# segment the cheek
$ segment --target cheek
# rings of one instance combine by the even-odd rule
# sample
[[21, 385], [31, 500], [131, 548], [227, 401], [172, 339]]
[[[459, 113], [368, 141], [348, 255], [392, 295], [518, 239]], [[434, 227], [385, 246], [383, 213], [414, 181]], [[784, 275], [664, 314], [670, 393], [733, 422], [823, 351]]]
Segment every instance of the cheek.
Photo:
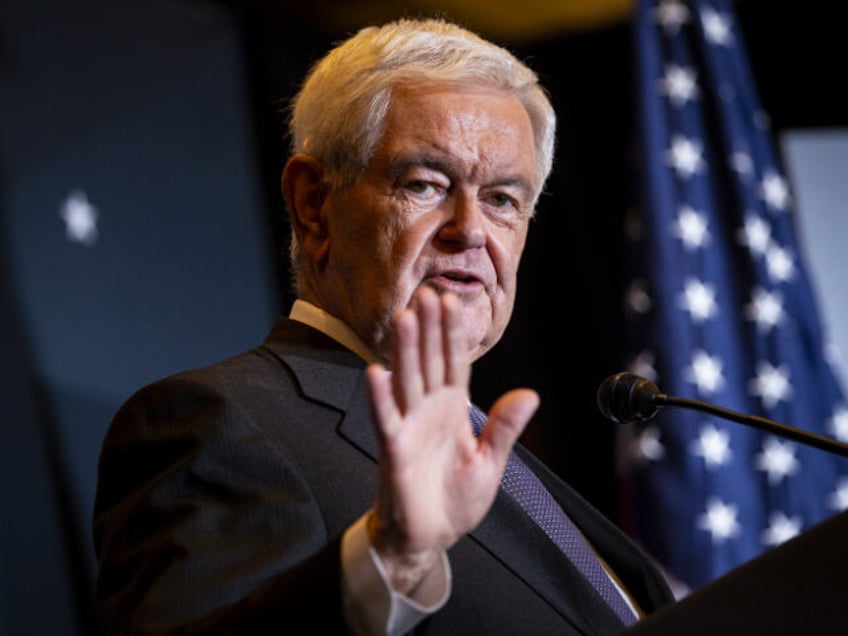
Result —
[[399, 210], [387, 221], [384, 234], [384, 247], [397, 271], [402, 274], [410, 272], [425, 252], [437, 228], [435, 216], [406, 214]]
[[382, 212], [379, 202], [370, 197], [357, 192], [349, 192], [339, 198], [330, 218], [332, 243], [337, 252], [337, 258], [372, 269], [378, 260], [384, 260], [390, 244], [391, 216]]
[[402, 302], [407, 286], [421, 248], [420, 237], [415, 227], [405, 222], [406, 216], [399, 210], [372, 205], [368, 214], [348, 217], [338, 228], [344, 233], [345, 258], [352, 267], [347, 268], [346, 276], [354, 278], [350, 282], [374, 300], [375, 296], [382, 296], [380, 303], [394, 305]]
[[507, 231], [495, 234], [490, 244], [490, 254], [497, 273], [500, 286], [514, 294], [518, 269], [526, 240], [527, 232], [526, 226], [524, 229]]

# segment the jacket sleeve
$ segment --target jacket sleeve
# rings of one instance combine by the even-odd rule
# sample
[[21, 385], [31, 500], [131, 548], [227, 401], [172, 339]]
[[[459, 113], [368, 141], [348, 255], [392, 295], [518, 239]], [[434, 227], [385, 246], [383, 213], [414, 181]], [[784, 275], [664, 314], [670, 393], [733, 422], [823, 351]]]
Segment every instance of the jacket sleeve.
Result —
[[187, 375], [160, 381], [136, 393], [117, 413], [102, 445], [93, 523], [94, 539], [98, 561], [97, 604], [104, 634], [284, 633], [304, 620], [319, 633], [345, 633], [340, 584], [340, 536], [329, 536], [316, 501], [285, 449], [268, 439], [249, 410], [211, 384]]

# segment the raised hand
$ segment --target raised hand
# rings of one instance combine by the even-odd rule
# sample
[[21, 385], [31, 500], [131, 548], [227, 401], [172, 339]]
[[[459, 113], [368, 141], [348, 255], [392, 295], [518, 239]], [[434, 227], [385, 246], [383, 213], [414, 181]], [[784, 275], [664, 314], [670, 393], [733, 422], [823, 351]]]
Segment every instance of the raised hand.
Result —
[[372, 410], [380, 444], [378, 497], [368, 523], [369, 537], [384, 564], [395, 589], [408, 594], [435, 563], [442, 553], [482, 520], [494, 500], [510, 450], [538, 406], [538, 395], [530, 389], [516, 389], [505, 394], [493, 405], [484, 432], [476, 439], [470, 426], [468, 389], [471, 370], [465, 329], [462, 323], [463, 307], [457, 296], [423, 287], [417, 291], [410, 306], [396, 315], [391, 375], [380, 365], [371, 365], [367, 370]]

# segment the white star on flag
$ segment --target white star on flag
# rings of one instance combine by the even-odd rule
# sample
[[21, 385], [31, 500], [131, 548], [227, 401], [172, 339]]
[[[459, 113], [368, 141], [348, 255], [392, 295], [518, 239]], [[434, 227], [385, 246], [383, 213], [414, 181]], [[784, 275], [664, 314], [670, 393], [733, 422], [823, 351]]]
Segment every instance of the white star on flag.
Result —
[[763, 442], [762, 452], [756, 456], [754, 464], [757, 469], [766, 472], [769, 485], [779, 484], [784, 478], [796, 474], [801, 467], [795, 455], [795, 447], [792, 443], [782, 441], [769, 435]]
[[785, 315], [783, 309], [783, 300], [782, 296], [778, 291], [771, 292], [757, 286], [753, 291], [751, 303], [745, 306], [744, 311], [747, 318], [755, 322], [760, 333], [767, 333], [774, 327], [782, 323]]
[[840, 512], [848, 510], [848, 477], [841, 477], [837, 482], [836, 489], [827, 496], [827, 504], [830, 509]]
[[639, 313], [645, 313], [649, 311], [651, 306], [651, 300], [643, 281], [639, 280], [633, 280], [630, 285], [627, 292], [627, 303], [632, 310]]
[[766, 262], [767, 270], [772, 280], [779, 282], [785, 282], [791, 280], [794, 274], [795, 269], [794, 262], [791, 252], [774, 244], [770, 244], [766, 251]]
[[713, 357], [703, 350], [696, 350], [692, 357], [692, 364], [684, 370], [684, 376], [687, 381], [695, 384], [699, 394], [704, 395], [711, 395], [723, 387], [725, 381], [722, 372], [722, 361], [717, 357]]
[[653, 352], [644, 349], [635, 356], [630, 365], [629, 370], [633, 373], [652, 381], [656, 381], [658, 379], [655, 367], [655, 356]]
[[690, 206], [685, 205], [680, 208], [673, 228], [675, 237], [680, 238], [687, 251], [691, 251], [709, 244], [710, 234], [708, 228], [708, 223], [706, 217]]
[[707, 508], [705, 513], [699, 516], [696, 522], [697, 527], [710, 532], [713, 543], [720, 543], [737, 535], [741, 529], [737, 519], [738, 508], [731, 504], [726, 504], [716, 497], [710, 497], [707, 503]]
[[673, 64], [666, 67], [665, 73], [661, 81], [661, 86], [663, 93], [667, 95], [674, 106], [679, 107], [685, 105], [688, 101], [696, 99], [699, 93], [694, 72], [689, 68]]
[[637, 437], [634, 451], [636, 461], [644, 460], [653, 461], [660, 461], [665, 455], [665, 449], [659, 438], [659, 431], [657, 427], [653, 426], [647, 426]]
[[67, 238], [71, 241], [80, 243], [84, 245], [91, 246], [97, 241], [98, 235], [97, 223], [98, 211], [88, 200], [86, 193], [80, 190], [76, 190], [69, 194], [60, 207], [60, 215], [65, 222]]
[[768, 207], [773, 210], [784, 212], [788, 207], [790, 198], [789, 191], [786, 181], [779, 175], [773, 172], [769, 172], [765, 174], [761, 184], [761, 194]]
[[740, 151], [732, 152], [729, 158], [729, 164], [732, 169], [739, 174], [745, 176], [753, 174], [753, 162], [749, 153]]
[[848, 442], [848, 408], [841, 406], [834, 413], [827, 423], [828, 430], [841, 442]]
[[694, 323], [699, 324], [710, 318], [715, 316], [718, 312], [718, 307], [715, 301], [715, 291], [712, 285], [705, 284], [698, 280], [691, 278], [686, 281], [684, 290], [680, 297], [680, 303], [683, 309], [689, 312]]
[[750, 390], [752, 394], [760, 397], [766, 409], [770, 409], [777, 403], [788, 399], [793, 393], [792, 387], [789, 381], [789, 371], [784, 364], [776, 367], [767, 361], [760, 361], [757, 365], [757, 374], [751, 382]]
[[701, 20], [707, 40], [714, 44], [726, 46], [732, 43], [733, 39], [728, 19], [724, 16], [713, 10], [709, 9], [704, 9], [701, 14]]
[[702, 155], [702, 148], [700, 144], [681, 135], [675, 135], [672, 141], [670, 149], [666, 152], [669, 163], [680, 177], [689, 178], [695, 174], [701, 172], [705, 165]]
[[690, 15], [688, 8], [678, 0], [662, 0], [656, 9], [655, 14], [658, 22], [666, 32], [673, 35], [677, 33], [681, 26], [688, 23]]
[[776, 546], [796, 536], [800, 533], [802, 526], [802, 522], [800, 516], [789, 517], [782, 512], [777, 511], [771, 514], [769, 518], [769, 527], [762, 534], [762, 540], [765, 545], [770, 546]]
[[761, 255], [765, 253], [771, 243], [771, 231], [769, 225], [760, 217], [752, 213], [746, 215], [743, 228], [740, 231], [738, 237], [740, 244], [747, 246], [753, 255]]
[[701, 427], [698, 437], [693, 442], [692, 451], [695, 455], [703, 458], [705, 462], [705, 467], [711, 471], [722, 465], [727, 464], [733, 455], [730, 445], [730, 436], [727, 430], [723, 430], [716, 427], [712, 423], [707, 423]]

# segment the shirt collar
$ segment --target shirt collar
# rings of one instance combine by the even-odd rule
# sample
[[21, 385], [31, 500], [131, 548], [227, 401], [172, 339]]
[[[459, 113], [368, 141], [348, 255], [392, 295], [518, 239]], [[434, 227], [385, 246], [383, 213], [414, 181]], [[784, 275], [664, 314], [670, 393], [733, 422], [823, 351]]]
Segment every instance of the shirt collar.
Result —
[[348, 325], [317, 306], [303, 299], [296, 299], [293, 304], [289, 313], [289, 318], [305, 324], [325, 334], [351, 350], [369, 363], [378, 362], [377, 357], [373, 355], [367, 347]]

